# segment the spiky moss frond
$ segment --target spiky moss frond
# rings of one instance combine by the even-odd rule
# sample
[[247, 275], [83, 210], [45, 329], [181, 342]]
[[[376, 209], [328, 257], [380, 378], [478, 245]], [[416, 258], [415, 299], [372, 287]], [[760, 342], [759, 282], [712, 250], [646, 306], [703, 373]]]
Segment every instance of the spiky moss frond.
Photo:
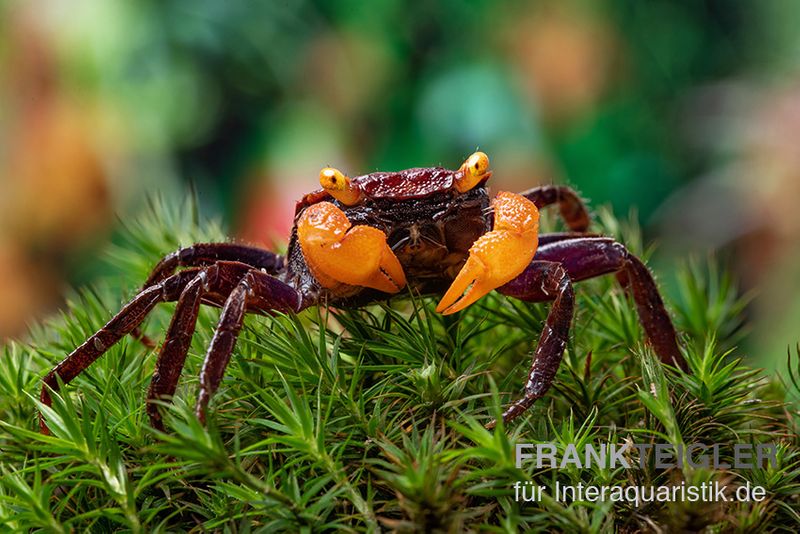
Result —
[[[412, 532], [503, 531], [664, 531], [795, 530], [799, 520], [800, 463], [795, 404], [787, 404], [787, 393], [800, 384], [800, 366], [784, 382], [747, 367], [733, 347], [740, 330], [742, 303], [724, 269], [697, 263], [687, 266], [677, 278], [678, 301], [671, 307], [685, 334], [690, 376], [663, 369], [643, 343], [634, 307], [610, 276], [578, 284], [575, 325], [555, 387], [518, 422], [489, 432], [482, 426], [520, 392], [548, 306], [526, 304], [493, 294], [454, 318], [434, 314], [435, 299], [412, 296], [362, 309], [311, 309], [297, 316], [249, 317], [222, 387], [214, 399], [208, 428], [203, 428], [192, 414], [198, 372], [219, 311], [204, 308], [174, 404], [168, 409], [166, 435], [150, 429], [142, 406], [155, 355], [134, 340], [124, 339], [54, 399], [53, 408], [45, 410], [52, 436], [37, 433], [37, 392], [44, 373], [107, 320], [133, 294], [158, 258], [182, 244], [225, 239], [219, 224], [199, 221], [191, 202], [177, 209], [155, 200], [147, 214], [130, 224], [110, 255], [116, 274], [72, 295], [63, 314], [33, 329], [27, 341], [5, 345], [0, 362], [0, 525], [10, 530], [75, 531], [375, 531], [383, 529]], [[551, 444], [563, 452], [570, 444], [626, 442], [780, 443], [779, 466], [747, 470], [657, 469], [652, 455], [644, 457], [644, 469], [515, 466], [515, 443]], [[762, 503], [564, 503], [553, 499], [554, 484], [677, 484], [682, 481], [762, 484], [769, 493]], [[638, 253], [643, 250], [638, 230], [601, 210], [599, 222]], [[512, 485], [530, 480], [546, 489], [537, 503], [517, 503]], [[144, 329], [153, 337], [161, 337], [174, 306], [162, 305], [149, 318]], [[730, 461], [731, 446], [721, 456]]]

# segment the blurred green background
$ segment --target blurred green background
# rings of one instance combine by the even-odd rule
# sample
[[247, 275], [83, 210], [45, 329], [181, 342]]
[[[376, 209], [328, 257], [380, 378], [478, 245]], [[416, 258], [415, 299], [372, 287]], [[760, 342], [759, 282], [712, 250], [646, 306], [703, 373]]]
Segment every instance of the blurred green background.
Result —
[[671, 265], [688, 255], [720, 251], [745, 288], [757, 291], [748, 312], [754, 330], [746, 349], [763, 365], [781, 365], [788, 345], [800, 339], [800, 149], [800, 3], [789, 1], [659, 1], [421, 2], [148, 0], [36, 0], [3, 2], [0, 16], [0, 337], [22, 335], [29, 322], [58, 308], [66, 286], [88, 282], [98, 271], [97, 255], [123, 219], [139, 212], [147, 198], [157, 193], [178, 201], [194, 187], [204, 214], [221, 216], [237, 238], [265, 244], [286, 242], [296, 198], [316, 187], [319, 168], [332, 164], [351, 174], [442, 164], [453, 168], [478, 147], [492, 157], [494, 189], [522, 190], [538, 183], [570, 183], [595, 206], [607, 204], [624, 217], [634, 208], [648, 239], [658, 239], [657, 272], [668, 287]]

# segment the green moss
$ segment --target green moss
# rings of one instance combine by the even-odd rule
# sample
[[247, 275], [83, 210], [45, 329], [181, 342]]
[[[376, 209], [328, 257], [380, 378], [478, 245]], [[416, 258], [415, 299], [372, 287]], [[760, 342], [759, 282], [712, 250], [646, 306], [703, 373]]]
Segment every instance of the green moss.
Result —
[[[645, 347], [632, 303], [609, 277], [578, 284], [575, 325], [555, 387], [520, 420], [489, 432], [482, 426], [520, 392], [547, 308], [491, 295], [454, 318], [434, 314], [435, 299], [412, 296], [359, 310], [310, 309], [299, 316], [249, 317], [224, 382], [212, 403], [209, 427], [204, 429], [192, 415], [198, 372], [219, 311], [204, 308], [175, 400], [167, 415], [168, 434], [149, 429], [143, 403], [155, 355], [133, 339], [123, 340], [69, 386], [46, 412], [52, 436], [37, 433], [37, 398], [42, 375], [106, 321], [136, 289], [160, 256], [181, 244], [225, 238], [218, 224], [198, 221], [190, 205], [176, 210], [156, 202], [148, 214], [128, 227], [124, 240], [108, 254], [118, 275], [74, 294], [62, 316], [33, 329], [25, 343], [8, 343], [0, 359], [0, 525], [11, 531], [288, 531], [351, 530], [450, 531], [631, 531], [661, 528], [666, 531], [795, 530], [799, 521], [800, 459], [794, 407], [785, 402], [797, 385], [749, 368], [731, 346], [740, 333], [742, 307], [723, 269], [694, 264], [677, 277], [680, 300], [670, 307], [686, 333], [684, 340], [691, 376], [663, 369]], [[779, 466], [755, 470], [656, 469], [651, 458], [644, 469], [515, 467], [515, 443], [551, 443], [562, 450], [569, 444], [625, 442], [728, 443], [779, 442]], [[556, 483], [669, 485], [681, 483], [761, 484], [768, 492], [762, 503], [687, 503], [654, 504], [557, 502], [552, 489]], [[513, 484], [529, 480], [546, 488], [542, 500], [528, 505], [515, 502]], [[146, 321], [147, 333], [160, 337], [174, 306], [164, 304]], [[599, 219], [604, 229], [636, 242], [638, 233], [603, 213]]]

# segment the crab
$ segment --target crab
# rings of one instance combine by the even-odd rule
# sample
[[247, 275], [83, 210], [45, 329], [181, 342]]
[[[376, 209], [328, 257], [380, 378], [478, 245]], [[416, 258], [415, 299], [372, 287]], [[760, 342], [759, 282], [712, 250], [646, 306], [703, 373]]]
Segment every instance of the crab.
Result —
[[[153, 428], [165, 429], [159, 405], [172, 398], [186, 359], [201, 303], [223, 308], [200, 373], [196, 415], [205, 424], [208, 403], [222, 381], [246, 313], [297, 313], [311, 306], [325, 304], [336, 307], [362, 306], [390, 298], [409, 288], [418, 294], [443, 294], [435, 311], [446, 315], [459, 312], [493, 290], [522, 301], [553, 303], [535, 349], [523, 394], [502, 412], [505, 424], [520, 416], [552, 386], [567, 343], [574, 310], [573, 283], [613, 272], [634, 299], [640, 322], [653, 349], [663, 363], [686, 369], [673, 326], [649, 269], [616, 240], [587, 232], [591, 220], [579, 196], [569, 187], [552, 185], [536, 187], [518, 194], [501, 191], [491, 200], [486, 185], [491, 175], [487, 154], [475, 152], [456, 171], [438, 167], [414, 168], [396, 172], [378, 172], [352, 178], [331, 167], [320, 171], [320, 189], [304, 196], [298, 203], [286, 257], [261, 248], [235, 243], [195, 244], [167, 255], [157, 264], [141, 290], [111, 320], [58, 364], [43, 380], [41, 403], [51, 405], [51, 392], [72, 380], [127, 334], [136, 334], [142, 321], [159, 302], [177, 301], [175, 311], [161, 346], [147, 396], [146, 410]], [[538, 234], [540, 208], [557, 204], [569, 232]], [[40, 416], [41, 431], [48, 432], [44, 418]]]

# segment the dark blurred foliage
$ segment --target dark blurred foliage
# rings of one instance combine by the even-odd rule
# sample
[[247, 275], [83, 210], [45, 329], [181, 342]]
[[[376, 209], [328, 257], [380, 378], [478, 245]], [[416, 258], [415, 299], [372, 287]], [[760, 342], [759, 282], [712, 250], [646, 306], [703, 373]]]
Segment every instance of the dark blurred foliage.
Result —
[[[609, 2], [595, 5], [579, 3], [514, 3], [498, 10], [496, 2], [414, 3], [386, 1], [366, 6], [361, 2], [262, 4], [255, 11], [249, 3], [223, 7], [216, 3], [153, 2], [155, 20], [182, 22], [163, 25], [164, 37], [137, 52], [156, 65], [158, 56], [183, 66], [197, 82], [193, 87], [202, 123], [175, 150], [184, 176], [202, 180], [201, 191], [210, 186], [229, 210], [237, 205], [232, 193], [250, 165], [264, 158], [264, 149], [279, 144], [293, 126], [306, 139], [327, 130], [344, 157], [356, 165], [352, 172], [435, 163], [454, 164], [478, 145], [491, 154], [511, 154], [527, 163], [505, 178], [514, 183], [546, 178], [530, 171], [537, 162], [578, 186], [589, 197], [624, 209], [635, 203], [644, 214], [653, 210], [674, 186], [704, 168], [703, 156], [680, 141], [682, 95], [693, 86], [741, 71], [756, 56], [751, 41], [762, 38], [752, 27], [754, 6], [739, 3]], [[144, 75], [157, 76], [160, 69], [151, 67]]]
[[[372, 2], [163, 0], [109, 2], [84, 0], [72, 2], [8, 2], [0, 10], [0, 184], [5, 215], [0, 230], [0, 259], [0, 271], [18, 287], [50, 287], [23, 318], [50, 306], [64, 272], [87, 274], [86, 250], [95, 250], [114, 227], [113, 213], [124, 218], [156, 191], [175, 199], [193, 186], [206, 214], [220, 213], [240, 238], [262, 243], [285, 242], [296, 198], [317, 185], [317, 171], [330, 164], [352, 174], [438, 164], [454, 167], [477, 147], [491, 154], [495, 189], [519, 190], [538, 183], [565, 182], [576, 186], [593, 205], [610, 204], [623, 215], [633, 206], [651, 234], [658, 230], [671, 254], [735, 246], [745, 272], [756, 272], [740, 237], [684, 240], [713, 213], [718, 226], [730, 227], [751, 214], [745, 201], [755, 187], [747, 181], [733, 197], [715, 195], [708, 204], [691, 189], [705, 176], [754, 151], [738, 132], [758, 136], [751, 125], [786, 119], [782, 113], [750, 123], [773, 92], [796, 95], [799, 15], [785, 2], [566, 1], [514, 2], [469, 1], [409, 2], [386, 0]], [[0, 335], [21, 331], [22, 321], [0, 327]], [[681, 243], [670, 248], [673, 223], [681, 229]], [[797, 244], [800, 233], [791, 233], [775, 247]], [[785, 135], [799, 135], [800, 124], [788, 123]], [[722, 116], [747, 117], [733, 123], [713, 119]], [[754, 275], [747, 284], [760, 285], [760, 275]], [[755, 244], [775, 238], [760, 234]], [[679, 222], [693, 221], [688, 231]]]

